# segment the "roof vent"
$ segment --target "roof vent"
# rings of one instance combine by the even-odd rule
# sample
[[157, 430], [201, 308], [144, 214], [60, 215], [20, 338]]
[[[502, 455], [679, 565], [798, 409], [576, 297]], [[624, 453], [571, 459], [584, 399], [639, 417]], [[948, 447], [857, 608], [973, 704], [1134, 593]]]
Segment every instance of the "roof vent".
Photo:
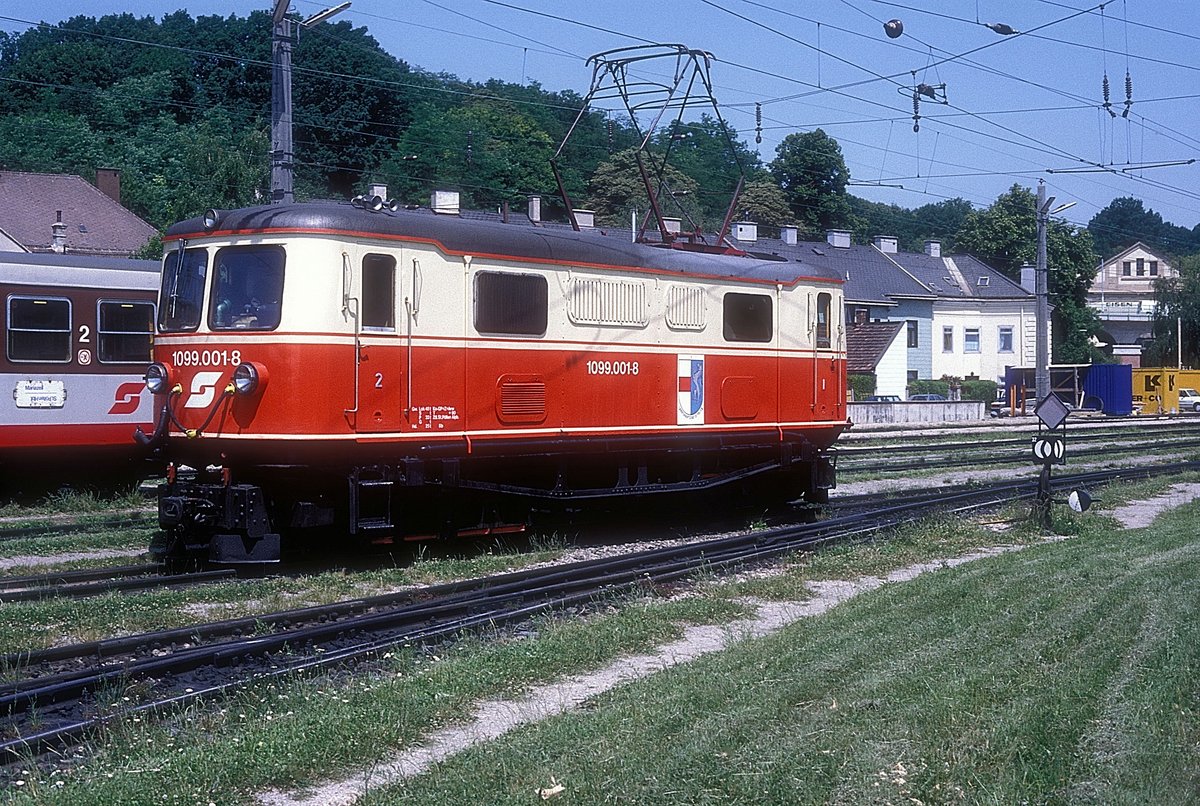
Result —
[[990, 285], [990, 276], [980, 276], [977, 281], [977, 285], [981, 287], [988, 286]]
[[736, 240], [744, 242], [753, 242], [757, 240], [757, 224], [753, 222], [737, 222], [734, 226], [734, 236]]
[[781, 239], [786, 244], [795, 246], [798, 242], [798, 228], [795, 226], [782, 226], [780, 230]]
[[62, 210], [56, 210], [56, 221], [51, 225], [52, 229], [52, 233], [51, 248], [53, 252], [61, 254], [65, 252], [66, 248], [66, 234], [67, 226], [62, 220]]

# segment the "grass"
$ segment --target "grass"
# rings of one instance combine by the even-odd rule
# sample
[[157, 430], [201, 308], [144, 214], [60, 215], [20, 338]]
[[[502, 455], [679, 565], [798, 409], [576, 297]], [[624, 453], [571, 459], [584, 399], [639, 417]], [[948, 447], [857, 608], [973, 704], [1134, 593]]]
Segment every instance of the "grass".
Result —
[[[1200, 789], [1200, 701], [1195, 682], [1200, 663], [1200, 549], [1193, 525], [1200, 507], [1193, 505], [1161, 518], [1154, 530], [1120, 531], [1104, 514], [1056, 515], [1056, 525], [1076, 540], [1048, 544], [889, 585], [777, 634], [610, 691], [580, 711], [525, 728], [447, 761], [425, 776], [372, 793], [367, 804], [531, 803], [553, 779], [566, 785], [559, 804], [618, 803], [1122, 803], [1179, 802]], [[803, 581], [873, 574], [999, 542], [1035, 542], [1035, 531], [1017, 528], [1001, 536], [959, 520], [941, 518], [905, 528], [894, 539], [796, 559], [780, 583], [707, 581], [693, 599], [604, 604], [585, 618], [543, 618], [516, 635], [481, 636], [430, 650], [407, 648], [351, 675], [289, 681], [261, 687], [224, 703], [195, 707], [177, 720], [117, 723], [90, 757], [53, 774], [30, 769], [6, 790], [15, 803], [252, 803], [255, 791], [315, 782], [378, 761], [440, 726], [464, 718], [475, 701], [601, 665], [673, 638], [686, 623], [724, 623], [744, 612], [734, 597], [749, 594], [794, 598]], [[1105, 506], [1125, 495], [1151, 496], [1175, 480], [1105, 492]]]
[[38, 520], [48, 515], [101, 516], [110, 515], [113, 511], [144, 510], [152, 505], [145, 496], [139, 492], [138, 485], [131, 485], [126, 489], [111, 493], [98, 493], [94, 491], [64, 488], [50, 492], [35, 502], [28, 504], [10, 502], [0, 505], [0, 517], [13, 520], [18, 523], [25, 519]]

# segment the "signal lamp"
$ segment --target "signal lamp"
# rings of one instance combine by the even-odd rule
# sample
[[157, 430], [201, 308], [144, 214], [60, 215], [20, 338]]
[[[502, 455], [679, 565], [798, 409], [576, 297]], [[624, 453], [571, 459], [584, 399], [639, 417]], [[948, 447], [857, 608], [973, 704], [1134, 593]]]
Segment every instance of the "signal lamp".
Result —
[[221, 212], [211, 207], [210, 209], [206, 210], [202, 219], [204, 228], [208, 231], [213, 231], [220, 222], [221, 216]]

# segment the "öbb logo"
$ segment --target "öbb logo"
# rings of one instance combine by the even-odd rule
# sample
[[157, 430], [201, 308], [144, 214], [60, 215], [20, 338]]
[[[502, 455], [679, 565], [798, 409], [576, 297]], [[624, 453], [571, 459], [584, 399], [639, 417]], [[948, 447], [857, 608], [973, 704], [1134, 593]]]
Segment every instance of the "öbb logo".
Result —
[[218, 371], [197, 372], [191, 382], [190, 394], [183, 408], [204, 408], [211, 404], [214, 399], [217, 385], [221, 378], [222, 373]]
[[126, 415], [134, 413], [141, 404], [141, 392], [145, 387], [142, 381], [122, 383], [115, 391], [114, 403], [108, 412], [109, 415]]

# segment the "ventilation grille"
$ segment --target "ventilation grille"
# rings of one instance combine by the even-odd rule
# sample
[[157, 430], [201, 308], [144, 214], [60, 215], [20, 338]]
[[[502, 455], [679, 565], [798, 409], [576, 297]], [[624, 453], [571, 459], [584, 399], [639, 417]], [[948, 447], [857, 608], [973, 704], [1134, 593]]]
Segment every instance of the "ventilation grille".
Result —
[[705, 306], [705, 293], [703, 287], [695, 286], [674, 285], [669, 288], [667, 298], [666, 320], [669, 327], [674, 329], [689, 330], [702, 330], [706, 327]]
[[499, 381], [498, 416], [503, 423], [540, 423], [546, 419], [546, 390], [544, 381], [538, 376], [502, 376]]
[[645, 283], [602, 279], [576, 279], [571, 282], [568, 300], [568, 317], [573, 324], [637, 327], [646, 327], [649, 317]]

